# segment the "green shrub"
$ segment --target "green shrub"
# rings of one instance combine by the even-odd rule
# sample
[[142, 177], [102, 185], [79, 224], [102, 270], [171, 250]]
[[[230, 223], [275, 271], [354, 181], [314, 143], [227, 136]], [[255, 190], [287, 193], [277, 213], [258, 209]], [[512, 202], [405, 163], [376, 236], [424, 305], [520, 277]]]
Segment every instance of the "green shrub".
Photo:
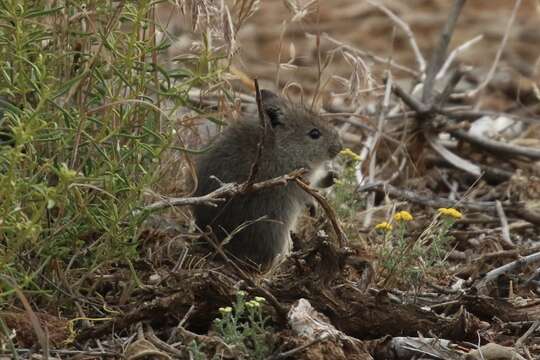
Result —
[[419, 287], [427, 275], [434, 276], [443, 276], [447, 267], [446, 260], [447, 255], [450, 250], [450, 244], [453, 239], [448, 233], [457, 219], [461, 218], [462, 214], [454, 208], [441, 208], [431, 222], [418, 237], [409, 236], [407, 223], [414, 220], [413, 216], [407, 211], [400, 211], [394, 215], [395, 229], [393, 225], [388, 222], [383, 222], [376, 225], [375, 229], [383, 234], [382, 243], [378, 244], [378, 256], [381, 268], [382, 285], [408, 284], [414, 286]]
[[[169, 70], [161, 66], [157, 56], [169, 46], [168, 40], [156, 41], [152, 11], [157, 2], [141, 1], [114, 2], [98, 0], [90, 2], [85, 1], [51, 2], [59, 5], [47, 6], [46, 1], [1, 0], [0, 5], [0, 95], [9, 101], [0, 124], [0, 135], [9, 140], [0, 144], [0, 273], [9, 274], [21, 286], [40, 288], [51, 287], [35, 276], [53, 271], [62, 272], [72, 269], [93, 269], [110, 262], [128, 262], [137, 257], [137, 230], [147, 214], [133, 211], [142, 205], [142, 192], [157, 180], [159, 167], [167, 150], [171, 149], [175, 134], [169, 115], [181, 106], [190, 106], [188, 91], [195, 85], [209, 86], [218, 81], [222, 68], [218, 63], [219, 57], [203, 46], [201, 52], [205, 55], [196, 57], [195, 63], [180, 64]], [[168, 114], [161, 110], [163, 101], [171, 105]]]

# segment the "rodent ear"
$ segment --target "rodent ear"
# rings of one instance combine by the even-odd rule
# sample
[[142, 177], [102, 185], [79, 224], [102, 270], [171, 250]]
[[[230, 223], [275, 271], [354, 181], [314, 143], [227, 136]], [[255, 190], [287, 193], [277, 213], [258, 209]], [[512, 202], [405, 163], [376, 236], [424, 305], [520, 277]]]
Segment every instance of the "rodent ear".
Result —
[[283, 121], [284, 116], [283, 111], [283, 105], [284, 107], [283, 99], [274, 93], [268, 90], [262, 90], [260, 91], [263, 109], [266, 114], [270, 120], [271, 126], [274, 127], [278, 125], [283, 125]]

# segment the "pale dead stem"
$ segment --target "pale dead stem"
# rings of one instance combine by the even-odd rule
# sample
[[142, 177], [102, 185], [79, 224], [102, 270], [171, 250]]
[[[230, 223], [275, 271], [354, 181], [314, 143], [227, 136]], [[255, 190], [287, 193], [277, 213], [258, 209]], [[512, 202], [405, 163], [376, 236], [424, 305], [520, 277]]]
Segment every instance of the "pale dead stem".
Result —
[[480, 93], [491, 81], [494, 75], [501, 57], [506, 45], [508, 38], [519, 8], [521, 6], [522, 0], [516, 0], [511, 14], [506, 26], [504, 34], [494, 60], [488, 74], [482, 83], [476, 88], [465, 93], [465, 97], [470, 98], [474, 97]]
[[338, 40], [325, 33], [321, 36], [331, 43], [340, 47], [352, 53], [354, 53], [367, 58], [373, 61], [380, 63], [387, 64], [391, 67], [401, 71], [410, 75], [416, 78], [420, 76], [419, 72], [406, 66], [402, 65], [398, 63], [393, 60], [390, 61], [386, 58], [381, 57], [373, 54], [367, 51], [356, 48]]
[[442, 79], [446, 73], [452, 63], [457, 56], [458, 55], [471, 47], [483, 39], [484, 36], [481, 34], [467, 41], [461, 45], [455, 48], [449, 55], [435, 78], [437, 80]]
[[[368, 181], [371, 183], [375, 181], [376, 168], [377, 148], [381, 135], [384, 130], [385, 118], [387, 110], [389, 106], [392, 86], [392, 80], [391, 73], [387, 71], [387, 78], [385, 92], [383, 102], [379, 114], [377, 131], [367, 140], [370, 145], [365, 148], [370, 153]], [[363, 226], [368, 227], [372, 221], [373, 212], [369, 210], [374, 206], [375, 200], [375, 194], [373, 193], [369, 195], [366, 206], [366, 215], [363, 221]]]
[[366, 1], [371, 5], [377, 8], [383, 12], [393, 21], [395, 25], [402, 29], [404, 31], [413, 51], [417, 62], [420, 73], [424, 73], [426, 69], [426, 61], [419, 48], [413, 33], [410, 28], [408, 24], [400, 18], [398, 16], [385, 6], [377, 2], [370, 0]]
[[238, 184], [233, 183], [225, 184], [208, 194], [197, 197], [180, 197], [182, 198], [169, 197], [146, 206], [141, 210], [144, 211], [156, 211], [165, 208], [175, 206], [203, 205], [212, 206], [217, 206], [217, 204], [224, 201], [226, 197], [235, 196], [249, 192], [262, 190], [267, 188], [286, 185], [289, 181], [293, 181], [304, 173], [304, 170], [300, 169], [279, 177], [257, 183], [251, 184], [247, 189], [246, 183]]

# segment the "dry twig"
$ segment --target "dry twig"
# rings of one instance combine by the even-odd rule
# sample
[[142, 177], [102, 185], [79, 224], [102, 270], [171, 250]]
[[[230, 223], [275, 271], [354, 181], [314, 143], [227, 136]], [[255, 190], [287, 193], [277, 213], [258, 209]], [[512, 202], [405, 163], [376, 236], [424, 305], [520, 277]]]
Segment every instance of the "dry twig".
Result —
[[511, 248], [515, 246], [511, 239], [510, 234], [509, 226], [507, 217], [503, 208], [502, 203], [498, 200], [495, 201], [495, 202], [497, 213], [500, 219], [501, 223], [501, 228], [502, 238], [507, 245]]
[[396, 25], [404, 31], [407, 37], [415, 55], [416, 60], [418, 64], [419, 70], [420, 73], [424, 73], [426, 69], [426, 62], [417, 44], [415, 37], [408, 24], [405, 22], [389, 9], [385, 6], [377, 2], [371, 0], [367, 0], [369, 4], [376, 7], [380, 10], [384, 12]]
[[301, 176], [305, 173], [305, 170], [300, 169], [294, 171], [289, 174], [278, 177], [268, 180], [253, 184], [247, 188], [245, 183], [240, 184], [230, 183], [226, 184], [206, 195], [195, 197], [169, 198], [164, 199], [144, 207], [141, 211], [156, 211], [167, 207], [178, 206], [200, 205], [217, 206], [217, 203], [225, 201], [226, 198], [260, 190], [272, 187], [287, 185], [287, 182], [292, 181]]
[[423, 103], [428, 106], [431, 106], [433, 102], [433, 90], [435, 78], [444, 61], [449, 43], [451, 38], [458, 18], [462, 8], [466, 0], [455, 0], [449, 16], [441, 34], [438, 45], [433, 54], [428, 67], [424, 84], [422, 99]]
[[250, 172], [248, 179], [245, 183], [243, 190], [246, 191], [252, 186], [258, 172], [260, 159], [261, 159], [264, 148], [264, 144], [266, 140], [268, 128], [267, 123], [265, 119], [262, 100], [258, 80], [254, 78], [254, 83], [256, 94], [256, 100], [258, 115], [261, 125], [261, 132], [259, 142], [257, 148], [256, 156], [251, 165]]
[[341, 227], [337, 219], [335, 212], [329, 204], [327, 200], [315, 189], [312, 188], [305, 183], [297, 177], [294, 179], [297, 185], [303, 190], [314, 198], [321, 206], [324, 210], [330, 220], [337, 237], [338, 243], [340, 247], [346, 246], [348, 242], [346, 236]]
[[526, 265], [540, 261], [540, 252], [537, 252], [514, 261], [492, 270], [487, 273], [478, 283], [475, 287], [478, 289], [485, 287], [488, 283], [498, 278], [498, 276], [514, 271]]
[[511, 29], [519, 8], [523, 0], [516, 0], [511, 14], [506, 27], [503, 38], [499, 47], [492, 65], [486, 77], [482, 83], [476, 88], [466, 93], [466, 97], [471, 98], [477, 95], [481, 91], [489, 84], [493, 77], [507, 42]]

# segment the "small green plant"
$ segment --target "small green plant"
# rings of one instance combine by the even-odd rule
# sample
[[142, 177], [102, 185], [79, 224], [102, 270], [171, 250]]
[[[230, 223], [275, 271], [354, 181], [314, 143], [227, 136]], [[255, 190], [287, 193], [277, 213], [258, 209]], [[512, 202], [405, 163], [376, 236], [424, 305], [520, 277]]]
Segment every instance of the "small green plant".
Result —
[[222, 337], [226, 344], [235, 345], [249, 355], [249, 359], [266, 359], [272, 352], [274, 347], [272, 342], [271, 329], [267, 324], [269, 318], [264, 316], [262, 306], [266, 300], [261, 297], [256, 297], [252, 300], [246, 301], [246, 292], [240, 291], [236, 295], [236, 300], [232, 307], [224, 307], [219, 309], [222, 318], [215, 319], [215, 327], [220, 337]]
[[207, 358], [203, 351], [202, 352], [201, 347], [194, 339], [188, 346], [189, 356], [190, 354], [190, 359], [197, 360], [206, 360]]
[[341, 159], [346, 162], [340, 179], [336, 180], [332, 193], [331, 202], [337, 213], [338, 217], [342, 220], [345, 231], [349, 239], [353, 239], [357, 237], [355, 216], [365, 207], [364, 201], [356, 194], [357, 181], [356, 176], [361, 157], [348, 148], [340, 151]]
[[449, 244], [452, 239], [448, 234], [449, 230], [462, 215], [458, 210], [451, 208], [442, 208], [422, 233], [416, 239], [407, 235], [407, 223], [414, 220], [413, 216], [407, 211], [401, 211], [395, 214], [393, 219], [395, 226], [388, 222], [383, 222], [376, 225], [374, 229], [383, 235], [383, 241], [378, 252], [378, 256], [382, 268], [381, 272], [382, 286], [397, 283], [407, 283], [418, 286], [423, 279], [426, 273], [433, 274], [437, 271], [443, 269], [444, 262], [449, 249]]

